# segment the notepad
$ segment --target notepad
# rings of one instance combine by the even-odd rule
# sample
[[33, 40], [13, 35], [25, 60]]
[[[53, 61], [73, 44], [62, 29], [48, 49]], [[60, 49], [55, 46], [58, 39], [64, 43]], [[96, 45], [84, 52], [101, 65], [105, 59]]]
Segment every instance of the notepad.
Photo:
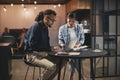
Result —
[[73, 48], [74, 51], [78, 51], [78, 50], [87, 48], [89, 46], [83, 45], [85, 46], [81, 46], [77, 48]]
[[58, 52], [54, 55], [68, 55], [68, 53], [66, 52]]
[[80, 52], [70, 52], [67, 54], [72, 55], [80, 55]]

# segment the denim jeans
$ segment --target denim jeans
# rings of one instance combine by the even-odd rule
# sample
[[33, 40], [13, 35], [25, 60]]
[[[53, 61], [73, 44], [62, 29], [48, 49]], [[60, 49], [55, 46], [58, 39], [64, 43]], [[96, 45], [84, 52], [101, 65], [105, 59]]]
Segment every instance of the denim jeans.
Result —
[[79, 68], [79, 60], [77, 59], [69, 59], [70, 69], [71, 72], [74, 72], [75, 70], [76, 68], [78, 72]]

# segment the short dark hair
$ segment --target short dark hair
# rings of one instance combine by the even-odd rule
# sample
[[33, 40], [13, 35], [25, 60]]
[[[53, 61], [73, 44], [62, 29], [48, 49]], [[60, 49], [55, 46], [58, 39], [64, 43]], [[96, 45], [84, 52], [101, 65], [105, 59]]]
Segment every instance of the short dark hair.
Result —
[[76, 14], [74, 12], [70, 12], [69, 14], [68, 12], [67, 18], [76, 18]]
[[56, 16], [56, 12], [54, 10], [48, 9], [47, 10], [39, 12], [40, 13], [36, 16], [35, 21], [37, 21], [37, 22], [41, 20], [43, 20], [44, 16], [47, 15], [51, 15], [52, 14]]

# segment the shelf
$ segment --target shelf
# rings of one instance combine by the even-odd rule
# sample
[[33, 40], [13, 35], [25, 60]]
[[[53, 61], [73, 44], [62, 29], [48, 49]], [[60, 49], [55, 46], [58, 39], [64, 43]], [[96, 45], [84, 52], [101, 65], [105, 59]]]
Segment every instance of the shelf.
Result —
[[120, 8], [119, 10], [115, 10], [105, 11], [97, 13], [92, 13], [92, 15], [104, 15], [102, 16], [107, 15], [116, 15], [114, 16], [120, 15]]

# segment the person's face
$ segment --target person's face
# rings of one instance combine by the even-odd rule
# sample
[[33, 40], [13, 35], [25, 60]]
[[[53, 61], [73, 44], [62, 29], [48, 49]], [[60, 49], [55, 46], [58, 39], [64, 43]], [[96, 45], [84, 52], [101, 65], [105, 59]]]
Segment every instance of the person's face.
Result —
[[74, 25], [76, 21], [75, 18], [67, 18], [67, 21], [68, 27], [72, 28]]
[[43, 20], [44, 24], [50, 27], [53, 25], [56, 20], [55, 21], [56, 17], [56, 16], [52, 14], [50, 15], [45, 15]]

